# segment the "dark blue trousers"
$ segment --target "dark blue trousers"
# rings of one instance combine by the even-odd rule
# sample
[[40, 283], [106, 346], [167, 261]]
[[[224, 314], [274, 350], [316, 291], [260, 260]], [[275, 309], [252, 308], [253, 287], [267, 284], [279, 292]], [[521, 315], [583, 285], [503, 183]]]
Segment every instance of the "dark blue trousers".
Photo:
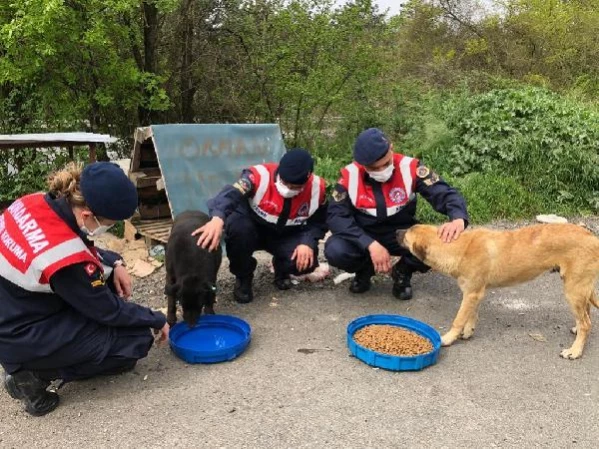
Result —
[[47, 380], [61, 379], [65, 382], [90, 378], [102, 374], [113, 374], [133, 368], [139, 359], [146, 357], [154, 341], [154, 336], [149, 328], [111, 328], [101, 327], [96, 330], [70, 342], [57, 351], [45, 357], [21, 364], [17, 366], [4, 366], [5, 370], [10, 374], [16, 371], [23, 370], [33, 371], [41, 378]]
[[252, 254], [258, 250], [264, 250], [273, 256], [273, 264], [276, 274], [287, 275], [291, 274], [295, 275], [311, 273], [318, 265], [318, 245], [315, 239], [308, 244], [314, 251], [314, 261], [312, 266], [301, 272], [297, 271], [296, 262], [290, 258], [298, 245], [307, 242], [302, 242], [301, 230], [297, 230], [286, 227], [283, 233], [278, 233], [271, 228], [257, 223], [249, 214], [239, 211], [234, 211], [227, 219], [225, 225], [225, 238], [226, 250], [230, 263], [230, 272], [237, 277], [247, 277], [253, 273], [257, 263]]
[[[90, 378], [97, 375], [118, 373], [133, 368], [139, 359], [146, 357], [155, 339], [149, 327], [143, 327], [111, 328], [91, 322], [89, 327], [80, 332], [74, 340], [67, 342], [57, 351], [47, 356], [24, 363], [18, 364], [3, 365], [4, 370], [9, 374], [22, 370], [34, 371], [40, 378], [47, 380], [61, 379], [65, 382]], [[107, 280], [108, 287], [114, 291], [113, 274]]]
[[[356, 244], [338, 235], [332, 235], [327, 241], [325, 245], [325, 257], [331, 265], [350, 273], [365, 270], [373, 270], [373, 265], [368, 250], [364, 250]], [[383, 234], [368, 234], [386, 248], [392, 256], [401, 256], [398, 267], [403, 273], [424, 272], [428, 271], [430, 268], [405, 249], [400, 247], [396, 239], [395, 232]]]

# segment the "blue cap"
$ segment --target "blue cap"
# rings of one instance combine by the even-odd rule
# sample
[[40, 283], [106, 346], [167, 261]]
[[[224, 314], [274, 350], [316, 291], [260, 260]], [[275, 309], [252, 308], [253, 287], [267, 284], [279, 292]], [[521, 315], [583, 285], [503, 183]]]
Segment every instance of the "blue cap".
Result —
[[134, 213], [138, 205], [138, 197], [136, 187], [129, 179], [122, 169], [116, 164], [108, 162], [96, 162], [86, 166], [83, 170], [80, 179], [80, 189], [86, 203], [95, 216], [105, 218], [111, 220], [122, 220], [130, 218]]
[[377, 128], [370, 128], [360, 133], [356, 140], [354, 147], [354, 160], [361, 165], [370, 165], [377, 161], [386, 155], [390, 147], [390, 143], [382, 131]]
[[278, 169], [278, 174], [284, 182], [292, 184], [305, 184], [313, 170], [314, 164], [313, 158], [307, 150], [300, 148], [295, 148], [290, 150], [281, 158]]

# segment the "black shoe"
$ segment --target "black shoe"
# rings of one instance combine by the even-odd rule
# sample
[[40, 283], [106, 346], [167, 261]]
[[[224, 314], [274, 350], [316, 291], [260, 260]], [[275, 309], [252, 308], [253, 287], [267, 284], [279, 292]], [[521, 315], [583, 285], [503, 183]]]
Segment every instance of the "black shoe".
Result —
[[32, 371], [20, 371], [11, 375], [6, 375], [4, 382], [5, 389], [13, 399], [21, 400], [25, 405], [25, 409], [30, 415], [37, 416], [42, 416], [54, 410], [59, 405], [59, 397], [57, 393], [45, 391], [51, 382], [39, 379]]
[[236, 285], [234, 291], [234, 298], [236, 302], [241, 303], [248, 303], [253, 301], [253, 292], [252, 288], [253, 278], [253, 274], [245, 277], [236, 277]]
[[350, 292], [358, 294], [363, 293], [367, 291], [371, 288], [371, 278], [375, 272], [371, 266], [366, 269], [362, 270], [356, 272], [355, 276], [352, 280], [349, 288]]
[[280, 290], [289, 290], [292, 286], [292, 284], [290, 279], [291, 278], [282, 276], [278, 277], [276, 276], [274, 281], [274, 285]]
[[398, 263], [393, 268], [392, 273], [392, 277], [394, 281], [392, 292], [393, 296], [398, 299], [403, 300], [410, 300], [413, 296], [411, 284], [412, 272], [408, 270], [403, 266]]

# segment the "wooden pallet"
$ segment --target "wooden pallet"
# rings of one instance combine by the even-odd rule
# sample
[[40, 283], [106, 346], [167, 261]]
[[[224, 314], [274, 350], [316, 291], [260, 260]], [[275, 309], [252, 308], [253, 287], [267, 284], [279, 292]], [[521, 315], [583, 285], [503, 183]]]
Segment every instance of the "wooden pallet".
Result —
[[168, 241], [173, 223], [172, 218], [166, 218], [164, 219], [149, 220], [135, 219], [131, 220], [131, 223], [139, 234], [145, 237], [147, 241], [149, 239], [166, 244]]

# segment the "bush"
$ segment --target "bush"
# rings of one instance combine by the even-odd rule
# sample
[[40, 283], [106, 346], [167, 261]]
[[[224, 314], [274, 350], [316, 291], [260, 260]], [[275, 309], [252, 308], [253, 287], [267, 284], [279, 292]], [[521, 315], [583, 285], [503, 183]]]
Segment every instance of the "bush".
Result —
[[[394, 101], [398, 107], [391, 114], [381, 111], [378, 123], [394, 141], [396, 151], [419, 158], [461, 191], [467, 200], [469, 212], [473, 223], [486, 223], [496, 219], [520, 219], [542, 213], [557, 213], [567, 215], [583, 215], [599, 210], [599, 114], [590, 107], [540, 88], [522, 87], [508, 87], [476, 95], [463, 90], [444, 97], [433, 92], [424, 94], [418, 90], [396, 89]], [[332, 185], [338, 177], [338, 169], [350, 161], [354, 136], [345, 133], [318, 145], [316, 170]], [[432, 210], [426, 201], [420, 200], [418, 210], [419, 218], [424, 222], [439, 222], [447, 219]]]
[[[506, 175], [518, 182], [523, 189], [547, 199], [549, 208], [563, 207], [584, 213], [599, 210], [599, 112], [589, 107], [539, 88], [498, 89], [484, 94], [468, 97], [460, 97], [447, 103], [445, 110], [446, 121], [457, 142], [441, 155], [434, 153], [439, 164], [456, 176], [463, 176], [470, 173], [496, 173]], [[506, 195], [511, 196], [511, 192], [507, 190]]]
[[[0, 201], [11, 201], [26, 194], [47, 190], [47, 180], [49, 173], [62, 168], [70, 161], [68, 152], [64, 150], [54, 150], [44, 151], [37, 149], [21, 149], [9, 151], [0, 152]], [[84, 148], [77, 148], [74, 152], [74, 160], [86, 160], [88, 150]]]

